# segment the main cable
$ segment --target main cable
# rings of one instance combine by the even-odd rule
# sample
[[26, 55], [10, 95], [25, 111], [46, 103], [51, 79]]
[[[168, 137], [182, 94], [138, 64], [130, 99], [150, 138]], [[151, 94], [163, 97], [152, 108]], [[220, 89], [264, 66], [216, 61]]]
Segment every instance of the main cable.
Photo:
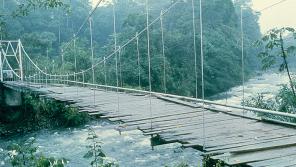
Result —
[[[90, 12], [86, 19], [84, 20], [82, 24], [79, 28], [76, 33], [74, 33], [76, 37], [79, 35], [82, 29], [92, 16], [95, 12], [99, 6], [104, 0], [99, 0], [95, 6]], [[67, 44], [66, 42], [66, 45], [61, 49], [66, 50], [68, 48], [74, 39], [73, 37]]]
[[[144, 33], [147, 29], [147, 27], [144, 28], [144, 29], [140, 31], [137, 35], [128, 40], [127, 42], [122, 45], [120, 49], [118, 48], [113, 52], [106, 56], [105, 55], [107, 61], [109, 59], [113, 56], [121, 49], [125, 47], [135, 40], [136, 40], [136, 38]], [[162, 15], [159, 16], [151, 22], [149, 23], [148, 27], [152, 26], [154, 24], [159, 20], [161, 16], [166, 14], [167, 13], [178, 3], [182, 1], [183, 0], [177, 0], [167, 8], [167, 9], [163, 11]], [[37, 66], [36, 65], [36, 64], [29, 56], [26, 52], [23, 46], [22, 47], [22, 48], [25, 54], [31, 63], [39, 70], [45, 75], [51, 76], [55, 76], [56, 75], [46, 73], [41, 69]], [[92, 68], [97, 66], [103, 63], [104, 61], [105, 60], [101, 60], [94, 64], [94, 66], [76, 73], [77, 74], [81, 74], [87, 72], [92, 69]], [[73, 76], [73, 74], [64, 74], [59, 76], [65, 76], [65, 77], [69, 76]]]
[[161, 32], [162, 48], [163, 64], [163, 84], [164, 92], [167, 93], [166, 82], [166, 62], [165, 49], [164, 34], [163, 19], [163, 15], [162, 17], [163, 10], [161, 10], [160, 24], [161, 26]]

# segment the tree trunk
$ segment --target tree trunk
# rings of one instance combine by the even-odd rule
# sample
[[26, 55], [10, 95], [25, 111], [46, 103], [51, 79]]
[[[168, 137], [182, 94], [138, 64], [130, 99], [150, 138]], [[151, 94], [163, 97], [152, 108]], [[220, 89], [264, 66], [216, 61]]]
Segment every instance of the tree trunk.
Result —
[[283, 56], [283, 58], [286, 70], [289, 78], [290, 86], [292, 90], [295, 100], [296, 99], [296, 95], [292, 79], [289, 69], [287, 60], [287, 56], [284, 49], [283, 39], [282, 38], [282, 34], [280, 34], [281, 45], [281, 49]]
[[295, 90], [292, 79], [289, 69], [288, 64], [285, 56], [284, 59], [284, 60], [286, 68], [287, 73], [289, 78], [290, 84], [294, 97], [295, 99], [296, 97]]

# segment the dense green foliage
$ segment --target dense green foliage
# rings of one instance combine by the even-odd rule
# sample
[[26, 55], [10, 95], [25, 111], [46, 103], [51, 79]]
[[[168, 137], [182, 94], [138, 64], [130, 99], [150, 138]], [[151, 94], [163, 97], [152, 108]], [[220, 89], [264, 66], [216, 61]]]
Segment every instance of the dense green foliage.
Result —
[[282, 61], [279, 65], [279, 71], [281, 72], [286, 70], [286, 72], [289, 78], [290, 83], [290, 87], [292, 91], [292, 95], [296, 98], [295, 87], [294, 87], [288, 62], [288, 58], [292, 56], [295, 56], [296, 48], [294, 44], [286, 42], [285, 37], [286, 35], [290, 35], [293, 39], [296, 39], [296, 30], [293, 28], [289, 27], [280, 28], [280, 29], [276, 28], [271, 30], [266, 34], [262, 37], [262, 40], [256, 42], [259, 46], [264, 45], [264, 51], [260, 52], [258, 56], [260, 57], [262, 61], [263, 69], [265, 69], [270, 68], [270, 67], [278, 62], [277, 59], [278, 57], [282, 59]]
[[[19, 1], [18, 6], [18, 8], [13, 12], [13, 16], [17, 17], [18, 16], [26, 16], [31, 12], [37, 9], [41, 9], [56, 8], [61, 7], [65, 9], [66, 9], [66, 5], [61, 1], [63, 0], [30, 0], [28, 1]], [[4, 1], [3, 3], [5, 3]]]
[[[7, 159], [11, 166], [16, 167], [64, 167], [69, 161], [64, 158], [57, 159], [52, 157], [48, 158], [41, 153], [38, 146], [36, 146], [36, 141], [34, 137], [32, 137], [27, 140], [23, 142], [18, 143], [14, 143], [8, 146], [6, 149], [0, 148], [0, 158]], [[87, 146], [88, 150], [84, 157], [87, 159], [91, 159], [90, 166], [95, 167], [119, 167], [118, 163], [111, 159], [106, 156], [102, 149], [101, 145], [102, 143], [98, 140], [98, 136], [92, 128], [89, 128], [88, 134], [87, 141], [89, 141], [89, 145]]]
[[[8, 16], [1, 19], [7, 20], [3, 30], [5, 30], [5, 38], [12, 39], [21, 38], [28, 53], [37, 61], [39, 66], [47, 66], [46, 71], [53, 73], [71, 73], [80, 71], [91, 67], [91, 58], [89, 34], [89, 29], [87, 23], [83, 28], [81, 33], [77, 35], [75, 50], [73, 41], [68, 45], [64, 44], [72, 38], [91, 9], [90, 4], [85, 0], [72, 0], [70, 4], [65, 4], [71, 6], [69, 11], [59, 8], [45, 10], [41, 9], [35, 9], [28, 16], [12, 19]], [[251, 43], [260, 37], [260, 32], [256, 16], [246, 1], [216, 0], [203, 1], [204, 16], [203, 14], [204, 32], [205, 70], [205, 79], [206, 97], [221, 92], [241, 83], [240, 13], [240, 5], [244, 4], [246, 6], [243, 12], [245, 16], [244, 33], [246, 61], [246, 75], [256, 68], [256, 50], [250, 47]], [[167, 89], [169, 93], [191, 96], [195, 94], [195, 85], [194, 58], [191, 1], [179, 2], [170, 12], [164, 15], [164, 39], [165, 45]], [[116, 17], [117, 42], [119, 47], [144, 28], [146, 23], [144, 9], [143, 0], [130, 1], [118, 0], [115, 5]], [[109, 55], [114, 48], [112, 6], [107, 4], [100, 7], [93, 16], [93, 21], [95, 56], [97, 61], [102, 60], [104, 56]], [[152, 75], [152, 91], [164, 91], [163, 80], [163, 61], [160, 26], [159, 20], [150, 28], [150, 35]], [[138, 86], [138, 71], [136, 41], [134, 41], [121, 50], [120, 61], [120, 86], [131, 87]], [[141, 87], [145, 90], [148, 86], [147, 40], [145, 32], [139, 36]], [[198, 20], [199, 7], [197, 2], [195, 6], [196, 14], [196, 46], [197, 54], [198, 94], [201, 95], [201, 84], [200, 47], [199, 18]], [[150, 2], [150, 22], [159, 16], [161, 10], [166, 8], [171, 4], [170, 0], [159, 1], [154, 0]], [[114, 56], [106, 62], [107, 84], [116, 86], [115, 61]], [[102, 64], [96, 67], [96, 83], [103, 84], [105, 71]], [[3, 10], [8, 13], [17, 9], [15, 0], [8, 2]], [[61, 65], [61, 46], [69, 46], [64, 49], [65, 64]], [[91, 81], [91, 70], [85, 76], [85, 81]], [[78, 61], [75, 67], [75, 56]], [[81, 74], [77, 79], [82, 80]], [[25, 73], [31, 71], [26, 68]]]
[[81, 113], [76, 109], [65, 105], [67, 104], [57, 102], [52, 100], [39, 98], [38, 95], [28, 94], [23, 96], [23, 102], [22, 106], [13, 108], [5, 106], [6, 105], [1, 104], [0, 113], [0, 124], [1, 122], [0, 131], [0, 135], [9, 135], [18, 132], [18, 133], [36, 130], [44, 128], [59, 127], [69, 127], [78, 126], [86, 123], [89, 118], [86, 113]]
[[[282, 86], [278, 93], [272, 98], [265, 97], [263, 94], [259, 94], [256, 96], [251, 97], [244, 102], [245, 105], [251, 107], [260, 108], [270, 110], [278, 111], [287, 113], [291, 113], [295, 114], [296, 110], [296, 100], [293, 94], [293, 92], [290, 86], [286, 85], [282, 85]], [[277, 116], [269, 114], [263, 114], [261, 113], [257, 115], [263, 118], [268, 118], [283, 121], [291, 122], [295, 123], [296, 121], [295, 119], [290, 118], [281, 116]], [[295, 87], [295, 82], [293, 84]]]
[[3, 155], [9, 157], [11, 166], [16, 167], [64, 167], [66, 163], [67, 165], [67, 160], [63, 159], [56, 159], [52, 157], [49, 158], [42, 155], [42, 153], [38, 152], [38, 148], [35, 143], [35, 138], [30, 138], [27, 140], [20, 144], [15, 143], [9, 146], [8, 146], [7, 150], [3, 153], [8, 155]]
[[[244, 102], [243, 103], [247, 106], [258, 108], [283, 112], [288, 113], [295, 113], [296, 103], [296, 96], [295, 91], [296, 85], [293, 77], [292, 77], [290, 69], [291, 61], [290, 57], [294, 56], [296, 51], [295, 43], [296, 35], [296, 29], [288, 27], [282, 28], [275, 28], [270, 30], [263, 36], [261, 40], [256, 41], [256, 46], [263, 47], [263, 51], [262, 51], [257, 55], [261, 60], [263, 69], [266, 69], [279, 66], [279, 72], [285, 71], [289, 79], [289, 85], [283, 85], [278, 93], [272, 98], [268, 98], [261, 94], [251, 97]], [[296, 120], [288, 117], [265, 114], [257, 114], [262, 117], [276, 120], [292, 122], [296, 123]]]

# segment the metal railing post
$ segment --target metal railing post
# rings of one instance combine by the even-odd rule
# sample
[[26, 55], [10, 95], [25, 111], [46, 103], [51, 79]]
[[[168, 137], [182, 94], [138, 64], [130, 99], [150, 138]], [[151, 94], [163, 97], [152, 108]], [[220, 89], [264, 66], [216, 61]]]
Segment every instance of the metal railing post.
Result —
[[85, 83], [85, 79], [84, 72], [82, 74], [83, 84], [83, 88], [85, 86], [84, 83]]

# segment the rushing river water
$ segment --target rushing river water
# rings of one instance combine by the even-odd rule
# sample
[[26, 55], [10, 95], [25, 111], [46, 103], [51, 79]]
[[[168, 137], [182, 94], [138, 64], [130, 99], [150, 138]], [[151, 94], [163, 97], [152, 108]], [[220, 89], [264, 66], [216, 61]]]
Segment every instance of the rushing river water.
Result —
[[[36, 137], [36, 143], [39, 147], [41, 152], [49, 156], [66, 158], [70, 163], [66, 166], [75, 167], [84, 167], [89, 166], [89, 160], [83, 158], [83, 156], [87, 151], [86, 146], [90, 143], [86, 140], [88, 133], [88, 126], [92, 127], [98, 135], [99, 140], [103, 143], [102, 147], [107, 156], [117, 161], [120, 167], [162, 167], [166, 165], [173, 166], [181, 162], [186, 162], [192, 166], [196, 166], [200, 163], [202, 158], [199, 151], [190, 148], [182, 149], [181, 144], [177, 143], [168, 144], [157, 146], [152, 150], [151, 144], [149, 136], [144, 136], [141, 131], [136, 130], [132, 131], [124, 132], [120, 135], [117, 131], [112, 128], [115, 126], [107, 121], [102, 120], [93, 122], [87, 126], [79, 128], [63, 130], [45, 130], [24, 136], [14, 137], [15, 138], [0, 141], [0, 146], [4, 147], [14, 142], [27, 139], [31, 137]], [[6, 166], [5, 162], [0, 160], [0, 166]]]
[[[63, 157], [69, 160], [68, 166], [73, 167], [80, 167], [89, 166], [89, 160], [84, 159], [83, 156], [87, 151], [86, 147], [89, 143], [86, 140], [88, 132], [88, 126], [92, 127], [98, 135], [99, 139], [102, 143], [102, 147], [108, 157], [111, 157], [116, 160], [121, 167], [146, 167], [173, 166], [181, 162], [185, 162], [192, 166], [196, 166], [201, 163], [202, 156], [200, 152], [190, 148], [182, 149], [179, 143], [168, 144], [157, 146], [152, 150], [149, 136], [144, 136], [139, 130], [124, 132], [120, 135], [117, 131], [113, 129], [114, 125], [107, 121], [102, 120], [93, 122], [87, 126], [79, 128], [62, 130], [45, 130], [26, 135], [4, 140], [0, 140], [0, 150], [13, 142], [17, 142], [32, 137], [36, 137], [36, 143], [45, 155], [56, 157]], [[288, 83], [288, 79], [284, 74], [270, 73], [265, 73], [265, 74], [257, 76], [245, 83], [245, 96], [246, 98], [257, 93], [261, 93], [270, 96], [279, 90], [280, 85]], [[242, 97], [242, 86], [238, 86], [233, 88], [227, 92], [218, 95], [214, 97], [217, 102], [226, 103], [226, 96], [228, 104], [240, 104]], [[2, 161], [0, 158], [0, 166], [7, 166], [7, 165], [2, 156]]]
[[[281, 86], [281, 85], [290, 83], [289, 82], [288, 77], [283, 73], [268, 72], [259, 75], [253, 78], [252, 78], [245, 83], [244, 90], [244, 95], [245, 99], [246, 99], [257, 94], [262, 94], [266, 97], [271, 98], [278, 92]], [[214, 101], [222, 103], [236, 105], [240, 105], [242, 100], [243, 100], [243, 86], [237, 86], [224, 93], [221, 93], [213, 97]]]

